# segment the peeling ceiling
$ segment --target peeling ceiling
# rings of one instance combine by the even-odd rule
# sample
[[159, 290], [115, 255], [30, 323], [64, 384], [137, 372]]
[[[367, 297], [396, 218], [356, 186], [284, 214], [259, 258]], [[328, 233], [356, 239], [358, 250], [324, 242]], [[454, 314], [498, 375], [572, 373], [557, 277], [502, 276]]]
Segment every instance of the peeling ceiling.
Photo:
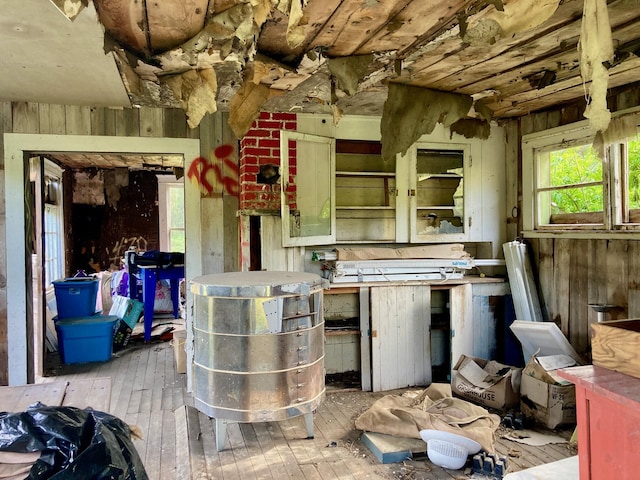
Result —
[[[333, 114], [336, 121], [344, 114], [384, 115], [384, 111], [401, 111], [403, 103], [385, 108], [389, 84], [402, 95], [402, 86], [427, 90], [423, 98], [438, 98], [438, 92], [470, 97], [472, 108], [458, 117], [483, 121], [502, 120], [545, 109], [588, 95], [591, 79], [582, 80], [579, 48], [584, 4], [598, 4], [608, 17], [609, 31], [601, 32], [612, 40], [614, 54], [606, 59], [605, 89], [637, 82], [640, 77], [640, 0], [442, 0], [435, 2], [420, 0], [188, 0], [153, 2], [134, 0], [9, 0], [9, 15], [3, 14], [3, 35], [11, 41], [2, 54], [4, 66], [10, 67], [14, 88], [7, 90], [0, 83], [0, 99], [24, 99], [20, 83], [44, 83], [61, 97], [52, 103], [86, 104], [87, 99], [71, 97], [93, 87], [102, 100], [93, 105], [122, 105], [122, 95], [108, 98], [101, 90], [111, 88], [115, 68], [131, 105], [183, 107], [193, 128], [208, 111], [231, 110], [232, 128], [240, 136], [260, 110]], [[47, 73], [76, 68], [83, 85], [76, 93], [63, 81]], [[23, 42], [38, 40], [42, 50], [38, 55], [22, 49]], [[104, 79], [91, 75], [93, 64], [109, 63]], [[101, 30], [104, 51], [96, 52], [96, 29]], [[68, 56], [51, 61], [49, 50]], [[71, 46], [57, 45], [68, 36], [74, 39]], [[73, 22], [55, 12], [55, 3]], [[32, 92], [29, 101], [46, 101]]]

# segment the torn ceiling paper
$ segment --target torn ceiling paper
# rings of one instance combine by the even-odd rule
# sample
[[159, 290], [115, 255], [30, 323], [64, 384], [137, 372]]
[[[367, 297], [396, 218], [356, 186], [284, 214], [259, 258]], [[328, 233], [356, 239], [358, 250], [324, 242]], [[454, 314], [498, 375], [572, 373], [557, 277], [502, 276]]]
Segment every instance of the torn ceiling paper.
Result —
[[472, 97], [466, 95], [439, 91], [391, 82], [388, 86], [388, 96], [383, 108], [381, 127], [382, 155], [385, 160], [393, 159], [397, 153], [405, 154], [408, 148], [424, 134], [432, 133], [437, 123], [442, 123], [446, 128], [468, 114], [473, 102]]
[[614, 53], [611, 29], [606, 0], [584, 0], [581, 34], [579, 43], [581, 75], [586, 88], [588, 104], [583, 115], [589, 119], [590, 126], [597, 131], [602, 132], [607, 129], [611, 116], [606, 100], [609, 75], [603, 62], [613, 62]]

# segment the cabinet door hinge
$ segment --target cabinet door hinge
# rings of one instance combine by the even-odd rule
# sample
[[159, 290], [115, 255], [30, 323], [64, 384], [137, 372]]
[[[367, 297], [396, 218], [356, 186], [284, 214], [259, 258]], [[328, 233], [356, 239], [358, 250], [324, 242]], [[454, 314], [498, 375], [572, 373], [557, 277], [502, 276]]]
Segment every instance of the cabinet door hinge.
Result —
[[414, 189], [409, 189], [408, 192], [408, 196], [413, 197], [411, 196], [416, 196], [416, 190]]
[[471, 227], [472, 225], [472, 217], [468, 217], [468, 226]]

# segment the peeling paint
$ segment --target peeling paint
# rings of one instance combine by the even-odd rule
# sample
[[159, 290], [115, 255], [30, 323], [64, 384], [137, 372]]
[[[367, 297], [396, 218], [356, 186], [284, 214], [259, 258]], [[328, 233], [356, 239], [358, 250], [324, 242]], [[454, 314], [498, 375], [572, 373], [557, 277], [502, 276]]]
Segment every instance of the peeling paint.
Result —
[[396, 83], [390, 83], [388, 88], [389, 92], [387, 99], [384, 105], [381, 123], [382, 147], [382, 155], [385, 160], [393, 159], [397, 153], [405, 154], [408, 148], [424, 134], [431, 133], [438, 122], [447, 127], [462, 118], [469, 112], [473, 101], [471, 97], [467, 95], [443, 92]]
[[262, 105], [269, 99], [270, 93], [268, 85], [256, 84], [250, 81], [245, 81], [241, 88], [231, 100], [230, 105], [229, 124], [237, 138], [242, 138], [249, 130], [253, 121], [258, 118]]
[[171, 76], [163, 79], [171, 88], [176, 98], [180, 101], [182, 109], [186, 112], [188, 118], [187, 122], [190, 128], [196, 128], [205, 114], [217, 112], [216, 94], [217, 92], [217, 79], [215, 71], [211, 68], [196, 71], [190, 70], [180, 75]]

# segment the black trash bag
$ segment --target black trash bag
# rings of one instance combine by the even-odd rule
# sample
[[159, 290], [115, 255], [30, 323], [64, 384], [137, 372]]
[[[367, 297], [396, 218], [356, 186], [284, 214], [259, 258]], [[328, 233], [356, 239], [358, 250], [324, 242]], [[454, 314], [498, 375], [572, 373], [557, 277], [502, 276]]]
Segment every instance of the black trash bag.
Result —
[[45, 479], [63, 480], [80, 479], [147, 480], [148, 477], [136, 449], [131, 440], [131, 431], [128, 425], [118, 418], [106, 413], [90, 409], [81, 409], [74, 407], [51, 407], [38, 402], [28, 407], [25, 412], [15, 413], [0, 412], [0, 450], [14, 452], [27, 452], [42, 451], [41, 455], [29, 472], [28, 480]]

